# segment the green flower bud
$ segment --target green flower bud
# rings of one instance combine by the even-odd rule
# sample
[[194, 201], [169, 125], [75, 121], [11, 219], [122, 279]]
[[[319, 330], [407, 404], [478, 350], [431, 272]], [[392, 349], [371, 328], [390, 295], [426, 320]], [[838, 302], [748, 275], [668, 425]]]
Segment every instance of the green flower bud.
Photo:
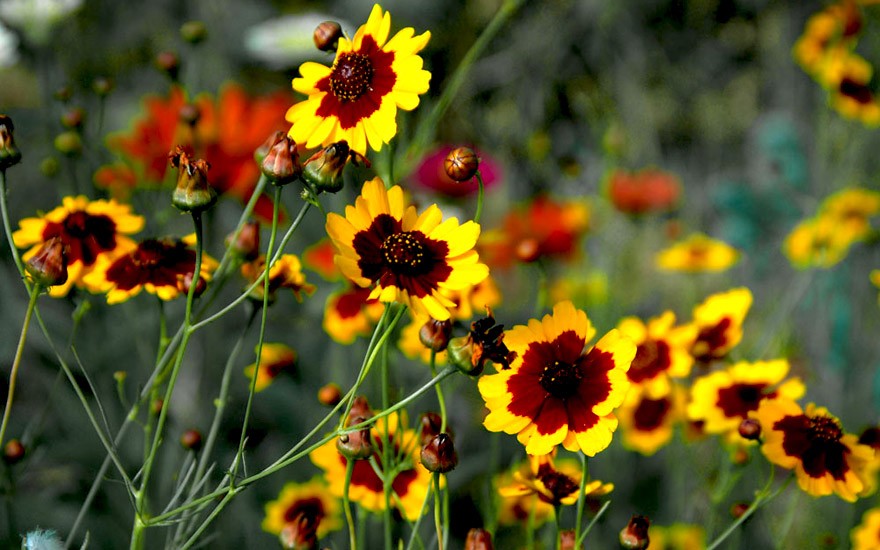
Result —
[[210, 166], [204, 159], [191, 160], [182, 147], [178, 146], [169, 155], [170, 164], [179, 170], [177, 184], [172, 196], [172, 203], [175, 207], [184, 212], [201, 212], [213, 206], [217, 199], [217, 192], [208, 184], [207, 173]]

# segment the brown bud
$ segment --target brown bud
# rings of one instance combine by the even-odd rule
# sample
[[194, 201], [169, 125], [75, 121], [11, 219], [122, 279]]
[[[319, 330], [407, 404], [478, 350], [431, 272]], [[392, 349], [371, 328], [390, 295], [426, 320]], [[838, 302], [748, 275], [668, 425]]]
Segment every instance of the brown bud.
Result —
[[19, 462], [24, 458], [26, 451], [22, 443], [17, 439], [11, 439], [4, 445], [3, 454], [3, 458], [6, 463], [11, 465]]
[[368, 419], [372, 417], [373, 413], [365, 396], [359, 395], [353, 400], [346, 425], [349, 426], [356, 424], [355, 419], [359, 418]]
[[180, 109], [178, 113], [179, 120], [190, 127], [194, 127], [198, 122], [201, 116], [201, 113], [197, 105], [190, 103], [185, 103]]
[[531, 263], [537, 261], [540, 257], [540, 246], [538, 241], [534, 238], [527, 238], [520, 241], [515, 248], [516, 257], [521, 261], [525, 263]]
[[429, 443], [433, 438], [441, 433], [442, 423], [442, 418], [437, 413], [431, 412], [426, 412], [421, 414], [419, 418], [420, 430], [420, 444], [423, 446]]
[[[372, 439], [369, 427], [364, 429], [344, 434], [338, 437], [336, 441], [336, 447], [339, 453], [347, 459], [352, 460], [368, 459], [372, 454]], [[362, 417], [357, 417], [353, 419], [352, 424], [358, 424], [367, 420]]]
[[315, 45], [320, 51], [336, 51], [339, 39], [343, 36], [342, 28], [339, 23], [332, 21], [324, 21], [317, 26], [314, 32], [313, 37]]
[[742, 421], [739, 426], [738, 431], [741, 437], [748, 440], [759, 440], [761, 435], [762, 429], [761, 425], [756, 419], [747, 418]]
[[172, 166], [178, 169], [177, 185], [172, 196], [172, 203], [175, 207], [184, 212], [201, 212], [211, 207], [217, 201], [217, 193], [208, 183], [207, 172], [210, 166], [204, 159], [191, 160], [185, 150], [178, 145], [169, 155], [169, 160]]
[[358, 153], [351, 151], [346, 141], [340, 141], [330, 145], [314, 154], [304, 163], [302, 177], [305, 181], [319, 192], [335, 193], [342, 189], [343, 185], [342, 171], [350, 158], [355, 164], [362, 163], [369, 167], [369, 161]]
[[277, 131], [272, 134], [258, 147], [254, 151], [254, 158], [257, 164], [261, 165], [265, 157], [268, 153], [270, 149], [285, 133], [281, 131]]
[[434, 319], [429, 319], [421, 328], [419, 332], [419, 338], [421, 343], [427, 348], [437, 352], [444, 351], [447, 347], [452, 333], [453, 325], [450, 320], [438, 321]]
[[[560, 550], [576, 550], [577, 546], [576, 534], [574, 530], [566, 530], [560, 531], [559, 535], [560, 539]], [[581, 544], [581, 550], [583, 547]]]
[[115, 87], [115, 83], [112, 78], [106, 77], [97, 77], [92, 83], [92, 89], [94, 93], [101, 97], [106, 97], [112, 92]]
[[279, 534], [279, 538], [282, 548], [289, 550], [317, 550], [318, 546], [317, 535], [317, 529], [321, 518], [315, 516], [313, 512], [302, 511], [295, 515], [293, 519], [286, 523]]
[[56, 150], [68, 157], [75, 157], [81, 154], [83, 147], [81, 136], [75, 131], [66, 131], [56, 136], [54, 142], [54, 146]]
[[202, 435], [197, 429], [191, 429], [186, 431], [181, 435], [180, 444], [187, 450], [197, 451], [201, 449], [202, 443]]
[[156, 55], [154, 62], [157, 69], [163, 72], [173, 81], [177, 81], [178, 79], [180, 68], [180, 61], [178, 56], [176, 53], [169, 51], [163, 51]]
[[61, 116], [61, 124], [68, 129], [77, 130], [81, 129], [85, 119], [85, 111], [79, 107], [74, 107], [66, 110]]
[[260, 256], [260, 224], [255, 221], [251, 221], [244, 224], [238, 234], [237, 238], [233, 241], [234, 233], [229, 235], [226, 240], [226, 244], [234, 254], [247, 261], [254, 261]]
[[743, 516], [750, 506], [749, 503], [740, 502], [735, 504], [731, 506], [730, 511], [731, 516], [735, 519], [738, 519]]
[[484, 529], [478, 528], [472, 528], [467, 533], [464, 550], [494, 550], [491, 534]]
[[447, 433], [441, 433], [430, 440], [427, 444], [422, 447], [420, 456], [422, 464], [428, 471], [439, 473], [446, 473], [454, 469], [458, 463], [458, 459], [452, 439]]
[[181, 26], [180, 31], [181, 37], [186, 41], [192, 44], [197, 44], [203, 42], [207, 37], [207, 28], [203, 21], [188, 21]]
[[150, 410], [153, 415], [159, 415], [164, 405], [164, 400], [160, 398], [157, 398], [152, 401]]
[[[188, 273], [183, 276], [178, 276], [177, 286], [179, 291], [183, 294], [188, 295], [193, 279], [193, 273]], [[203, 294], [207, 287], [207, 283], [205, 279], [200, 276], [196, 284], [196, 288], [194, 290], [194, 297], [199, 297]]]
[[52, 237], [44, 243], [34, 256], [27, 261], [25, 268], [35, 282], [42, 286], [47, 287], [64, 284], [68, 280], [67, 257], [66, 247], [60, 237]]
[[296, 143], [285, 134], [279, 132], [280, 136], [276, 134], [277, 140], [272, 144], [260, 165], [261, 170], [268, 180], [276, 185], [283, 186], [298, 179], [303, 170], [298, 156]]
[[619, 540], [621, 547], [628, 550], [641, 550], [647, 548], [649, 544], [648, 528], [651, 522], [647, 516], [633, 515], [630, 520], [627, 526], [620, 531]]
[[0, 171], [4, 171], [11, 166], [17, 164], [21, 161], [21, 153], [15, 144], [14, 137], [14, 126], [11, 118], [4, 114], [0, 114]]
[[475, 152], [470, 147], [458, 147], [449, 152], [444, 162], [446, 174], [453, 180], [459, 182], [470, 180], [477, 173], [479, 165], [479, 160]]
[[328, 383], [319, 389], [318, 394], [318, 401], [323, 405], [329, 407], [334, 407], [341, 401], [341, 389], [339, 385], [334, 383]]

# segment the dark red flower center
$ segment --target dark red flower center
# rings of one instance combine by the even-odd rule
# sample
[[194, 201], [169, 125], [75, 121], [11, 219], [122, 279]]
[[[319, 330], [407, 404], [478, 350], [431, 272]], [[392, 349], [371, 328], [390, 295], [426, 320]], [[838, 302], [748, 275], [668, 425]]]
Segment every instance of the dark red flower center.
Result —
[[863, 84], [852, 80], [848, 78], [844, 78], [839, 85], [839, 90], [841, 94], [850, 98], [860, 104], [865, 105], [871, 103], [873, 100], [873, 95], [869, 87]]
[[316, 519], [319, 523], [325, 514], [322, 501], [316, 497], [310, 497], [296, 500], [285, 510], [284, 517], [285, 523], [289, 523], [298, 517], [304, 515]]
[[638, 346], [635, 357], [628, 372], [628, 377], [633, 383], [638, 383], [648, 379], [652, 379], [668, 369], [671, 365], [670, 349], [668, 344], [662, 340], [647, 340]]
[[333, 94], [342, 102], [355, 101], [371, 89], [371, 84], [375, 70], [370, 59], [367, 55], [350, 52], [339, 56], [332, 68], [330, 78], [330, 88]]
[[783, 431], [782, 447], [786, 454], [800, 459], [806, 474], [814, 478], [820, 478], [829, 473], [835, 480], [843, 480], [849, 468], [846, 457], [851, 451], [841, 440], [843, 433], [837, 421], [830, 417], [798, 415], [785, 417], [773, 424], [773, 429]]
[[404, 272], [417, 272], [421, 270], [426, 259], [426, 250], [420, 239], [421, 232], [402, 232], [390, 235], [386, 238], [381, 247], [382, 256], [386, 264], [393, 270]]
[[53, 237], [60, 237], [67, 250], [68, 263], [81, 262], [86, 266], [90, 266], [94, 264], [98, 255], [116, 248], [116, 224], [111, 218], [105, 215], [93, 215], [80, 210], [71, 213], [61, 222], [47, 222], [42, 234], [43, 241], [48, 240]]
[[749, 411], [757, 410], [760, 401], [765, 397], [769, 397], [773, 394], [765, 394], [764, 391], [767, 385], [763, 383], [754, 383], [752, 384], [735, 384], [729, 387], [720, 389], [718, 393], [717, 405], [728, 418], [740, 417], [745, 418]]
[[818, 442], [826, 443], [839, 441], [843, 434], [839, 424], [832, 418], [821, 416], [809, 417], [809, 427], [810, 437], [814, 440]]
[[549, 393], [558, 398], [562, 399], [573, 395], [578, 389], [580, 381], [583, 377], [583, 373], [578, 365], [560, 361], [555, 359], [552, 363], [546, 365], [539, 379], [541, 386]]
[[641, 400], [634, 412], [633, 421], [635, 428], [640, 431], [652, 431], [662, 426], [664, 420], [671, 407], [671, 402], [668, 398], [652, 399], [645, 398]]
[[194, 272], [196, 253], [188, 248], [186, 244], [180, 241], [161, 239], [147, 239], [139, 244], [137, 249], [130, 253], [117, 259], [108, 269], [106, 275], [107, 280], [116, 284], [117, 289], [126, 291], [148, 283], [157, 286], [177, 286], [179, 278]]
[[728, 317], [724, 317], [716, 324], [710, 327], [703, 328], [699, 333], [695, 341], [694, 348], [696, 352], [695, 359], [702, 362], [709, 362], [713, 359], [723, 357], [724, 352], [722, 351], [727, 344], [728, 340], [727, 332], [732, 323], [732, 319]]
[[[536, 476], [543, 484], [552, 496], [551, 504], [558, 504], [566, 497], [579, 490], [579, 483], [573, 479], [566, 475], [553, 469], [552, 465], [546, 464], [542, 464], [539, 468]], [[539, 495], [543, 500], [547, 500], [545, 495]]]

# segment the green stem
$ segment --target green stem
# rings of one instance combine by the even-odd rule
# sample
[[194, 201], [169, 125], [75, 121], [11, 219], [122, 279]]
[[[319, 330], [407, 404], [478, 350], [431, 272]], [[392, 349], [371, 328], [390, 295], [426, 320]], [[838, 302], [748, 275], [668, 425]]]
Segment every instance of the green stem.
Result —
[[[383, 512], [384, 537], [386, 550], [392, 550], [392, 517], [391, 500], [392, 484], [395, 476], [392, 470], [390, 427], [388, 419], [385, 421], [385, 430], [381, 431], [382, 445], [381, 456], [383, 474], [382, 479], [385, 504]], [[382, 406], [383, 410], [389, 408], [389, 379], [387, 354], [384, 344], [386, 340], [380, 339], [376, 349], [382, 353], [381, 368], [381, 386]], [[383, 335], [390, 333], [390, 329], [385, 331]]]
[[478, 169], [475, 174], [478, 181], [478, 191], [476, 211], [475, 210], [474, 221], [475, 223], [479, 223], [481, 218], [483, 208], [484, 198], [484, 183], [481, 174]]
[[555, 548], [558, 550], [561, 548], [561, 513], [562, 507], [557, 503], [554, 507], [555, 538]]
[[591, 521], [581, 534], [576, 540], [575, 548], [583, 548], [583, 541], [589, 533], [593, 527], [604, 514], [610, 506], [611, 502], [610, 500], [607, 500], [599, 510], [596, 515]]
[[349, 533], [350, 550], [356, 550], [357, 546], [357, 539], [355, 527], [351, 510], [349, 491], [355, 463], [355, 460], [347, 459], [346, 472], [343, 495], [343, 506]]
[[[23, 278], [25, 271], [24, 266], [14, 242], [12, 235], [12, 230], [10, 224], [10, 218], [8, 213], [7, 196], [7, 183], [5, 170], [0, 170], [0, 214], [2, 214], [3, 224], [7, 239], [13, 259], [20, 274]], [[25, 282], [26, 287], [30, 290], [30, 285]]]
[[443, 526], [441, 514], [440, 487], [440, 474], [434, 471], [433, 475], [434, 497], [434, 516], [438, 545], [438, 550], [443, 550], [444, 546], [443, 541]]
[[[438, 382], [435, 386], [440, 411], [441, 421], [441, 426], [440, 433], [446, 433], [447, 425], [447, 414], [445, 400], [441, 385]], [[436, 353], [432, 348], [430, 356], [430, 368], [432, 377], [436, 377], [437, 374], [436, 369]]]
[[2, 450], [12, 406], [16, 385], [17, 377], [32, 315], [35, 308], [37, 299], [42, 289], [40, 283], [35, 283], [31, 290], [29, 302], [27, 308], [11, 370], [9, 381], [7, 399], [0, 428], [0, 448]]
[[418, 516], [412, 528], [409, 540], [406, 547], [406, 550], [411, 550], [414, 543], [418, 536], [418, 532], [422, 518], [424, 517], [427, 506], [433, 492], [431, 484], [427, 488]]
[[582, 474], [580, 484], [580, 490], [577, 504], [575, 534], [575, 541], [579, 540], [582, 526], [585, 500], [585, 491], [587, 482], [589, 477], [587, 459], [585, 454], [581, 451], [579, 453], [581, 464]]
[[784, 490], [794, 477], [793, 473], [780, 488], [775, 491], [770, 491], [775, 475], [775, 466], [771, 465], [771, 471], [767, 482], [763, 488], [757, 493], [754, 500], [742, 515], [738, 518], [718, 537], [705, 549], [708, 550], [713, 550], [717, 548], [744, 522], [761, 506], [768, 502]]

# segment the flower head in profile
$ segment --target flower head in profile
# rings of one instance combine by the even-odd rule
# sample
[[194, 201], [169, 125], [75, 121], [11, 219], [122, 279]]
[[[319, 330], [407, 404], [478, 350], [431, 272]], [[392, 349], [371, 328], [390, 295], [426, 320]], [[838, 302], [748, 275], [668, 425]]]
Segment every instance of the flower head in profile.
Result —
[[850, 531], [851, 550], [872, 550], [880, 547], [880, 507], [875, 507], [866, 511], [862, 517], [861, 523]]
[[[311, 295], [317, 288], [306, 281], [299, 258], [292, 254], [284, 254], [278, 258], [269, 270], [268, 290], [270, 303], [274, 302], [278, 290], [285, 289], [290, 289], [298, 302], [302, 302], [303, 296]], [[265, 268], [265, 256], [261, 255], [255, 261], [242, 264], [241, 269], [242, 274], [250, 285], [262, 279]], [[251, 292], [250, 297], [258, 302], [263, 300], [264, 285], [260, 283]]]
[[[580, 482], [582, 475], [580, 466], [574, 460], [555, 461], [555, 452], [543, 455], [534, 455], [529, 457], [529, 468], [526, 472], [518, 471], [513, 474], [513, 484], [498, 488], [499, 494], [505, 498], [519, 498], [530, 495], [535, 495], [542, 502], [552, 506], [571, 505], [577, 502], [580, 494]], [[588, 496], [596, 497], [608, 494], [614, 489], [613, 484], [605, 484], [598, 480], [593, 480], [584, 487], [583, 493]]]
[[866, 445], [859, 444], [856, 436], [844, 432], [838, 419], [829, 413], [827, 409], [810, 404], [803, 410], [795, 401], [784, 399], [775, 399], [762, 402], [756, 411], [750, 413], [749, 417], [758, 420], [762, 428], [762, 452], [769, 461], [784, 468], [794, 470], [800, 488], [812, 496], [822, 496], [834, 493], [844, 500], [854, 502], [865, 486], [862, 478], [866, 465], [873, 458], [874, 450]]
[[590, 348], [586, 346], [596, 333], [584, 311], [576, 310], [571, 302], [562, 302], [554, 306], [552, 315], [545, 315], [542, 320], [532, 319], [527, 326], [520, 325], [505, 333], [504, 342], [515, 356], [508, 369], [479, 378], [478, 387], [489, 411], [483, 424], [488, 430], [516, 434], [530, 455], [549, 454], [558, 443], [571, 451], [582, 451], [590, 457], [608, 447], [618, 423], [613, 411], [622, 403], [630, 384], [626, 374], [636, 353], [636, 346], [616, 329], [609, 332]]
[[686, 397], [686, 390], [678, 385], [672, 385], [666, 394], [653, 397], [647, 392], [645, 387], [633, 386], [617, 413], [619, 419], [623, 446], [647, 456], [652, 455], [671, 441], [675, 425], [684, 418]]
[[37, 218], [24, 218], [19, 223], [20, 229], [12, 234], [16, 246], [20, 248], [31, 247], [23, 256], [23, 260], [28, 261], [40, 250], [44, 243], [55, 237], [59, 238], [66, 250], [68, 275], [67, 283], [51, 287], [49, 294], [56, 297], [67, 295], [73, 285], [98, 293], [103, 290], [86, 281], [86, 277], [96, 269], [100, 259], [114, 259], [134, 248], [136, 243], [126, 236], [138, 232], [144, 227], [144, 218], [132, 213], [130, 206], [118, 203], [114, 200], [99, 200], [91, 201], [84, 196], [64, 197], [60, 206]]
[[419, 96], [427, 92], [431, 75], [428, 71], [422, 69], [423, 61], [417, 54], [426, 46], [430, 38], [429, 31], [416, 36], [412, 27], [404, 28], [388, 40], [392, 17], [378, 5], [374, 5], [367, 22], [357, 30], [353, 38], [339, 38], [335, 61], [331, 67], [308, 61], [300, 66], [300, 77], [293, 80], [293, 89], [309, 97], [289, 108], [286, 117], [292, 125], [288, 133], [296, 142], [312, 148], [346, 140], [352, 150], [365, 156], [368, 146], [377, 152], [397, 134], [397, 109], [412, 110], [419, 106]]
[[340, 514], [341, 506], [339, 499], [330, 495], [326, 483], [318, 476], [305, 483], [290, 482], [284, 485], [277, 499], [265, 504], [265, 516], [261, 526], [264, 531], [277, 535], [281, 533], [285, 526], [295, 521], [301, 516], [307, 516], [317, 522], [317, 538], [322, 538], [329, 532], [340, 529], [342, 525]]
[[668, 310], [661, 315], [651, 319], [646, 323], [636, 317], [628, 317], [621, 320], [617, 328], [637, 345], [637, 351], [627, 375], [633, 384], [645, 387], [650, 396], [658, 397], [670, 392], [670, 378], [683, 378], [690, 374], [693, 358], [689, 353], [698, 332], [694, 325], [675, 326], [675, 314]]
[[[295, 350], [281, 343], [264, 343], [261, 349], [259, 365], [257, 376], [255, 391], [259, 392], [267, 388], [281, 373], [289, 371], [295, 367], [297, 358]], [[256, 363], [254, 363], [245, 368], [244, 373], [249, 379], [253, 379], [254, 372], [257, 368]]]
[[480, 226], [472, 221], [461, 224], [454, 218], [443, 221], [440, 209], [434, 204], [419, 215], [414, 206], [407, 206], [399, 185], [386, 190], [382, 181], [377, 178], [366, 183], [354, 206], [346, 206], [344, 217], [334, 213], [328, 215], [326, 229], [337, 250], [335, 261], [345, 276], [361, 287], [374, 287], [369, 297], [385, 302], [399, 302], [409, 305], [416, 314], [426, 314], [438, 320], [450, 319], [449, 309], [456, 304], [443, 294], [448, 291], [459, 291], [483, 281], [488, 275], [488, 268], [479, 262], [478, 254], [473, 249], [480, 232]]
[[666, 271], [697, 272], [719, 272], [727, 270], [739, 260], [739, 252], [734, 248], [720, 240], [713, 239], [700, 233], [696, 233], [677, 243], [657, 253], [655, 261], [658, 268]]
[[[196, 252], [193, 247], [194, 238], [179, 239], [173, 238], [145, 239], [138, 243], [134, 249], [114, 259], [103, 257], [99, 258], [95, 269], [86, 276], [85, 283], [106, 294], [108, 304], [117, 304], [135, 296], [143, 290], [155, 295], [162, 300], [169, 301], [187, 293], [185, 282], [187, 277], [192, 278], [196, 262]], [[201, 263], [200, 279], [207, 282], [218, 265], [215, 260], [204, 253]]]
[[691, 353], [696, 360], [702, 363], [706, 363], [725, 357], [729, 351], [742, 340], [742, 325], [752, 303], [753, 298], [750, 289], [741, 287], [726, 292], [715, 294], [710, 296], [693, 310], [693, 323], [698, 330], [697, 335], [691, 348]]

